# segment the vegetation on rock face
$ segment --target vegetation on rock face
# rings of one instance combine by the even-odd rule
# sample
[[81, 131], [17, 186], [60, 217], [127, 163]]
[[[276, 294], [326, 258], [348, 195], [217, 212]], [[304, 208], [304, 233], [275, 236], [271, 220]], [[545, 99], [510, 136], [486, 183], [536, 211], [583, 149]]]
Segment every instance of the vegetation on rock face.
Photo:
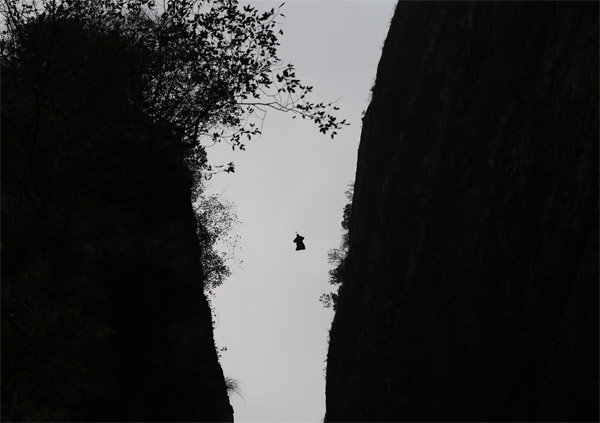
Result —
[[324, 307], [336, 309], [340, 289], [345, 279], [346, 266], [345, 266], [349, 245], [349, 223], [352, 204], [352, 200], [354, 188], [353, 183], [345, 193], [346, 197], [349, 201], [344, 207], [341, 225], [343, 229], [342, 239], [339, 247], [328, 251], [328, 262], [335, 267], [329, 271], [329, 283], [334, 286], [338, 287], [336, 291], [322, 294], [319, 299]]
[[205, 146], [224, 140], [234, 148], [245, 149], [243, 140], [259, 134], [264, 111], [275, 109], [314, 120], [320, 131], [333, 135], [345, 122], [330, 114], [336, 106], [305, 100], [312, 89], [297, 79], [292, 65], [282, 65], [276, 55], [279, 9], [261, 13], [249, 5], [240, 9], [235, 1], [172, 1], [164, 11], [152, 0], [63, 0], [27, 1], [5, 0], [2, 5], [3, 29], [1, 44], [2, 82], [2, 417], [6, 420], [221, 420], [230, 418], [223, 377], [215, 356], [209, 309], [202, 291], [220, 285], [229, 270], [213, 248], [218, 237], [234, 219], [219, 202], [205, 196], [195, 216], [191, 196], [203, 193], [202, 178], [234, 168], [211, 166], [206, 162]]
[[[293, 65], [281, 62], [277, 56], [278, 34], [283, 34], [277, 19], [284, 14], [275, 9], [261, 13], [249, 4], [240, 10], [236, 1], [179, 0], [167, 3], [166, 10], [159, 10], [154, 0], [110, 0], [94, 1], [44, 0], [39, 11], [34, 0], [6, 1], [3, 13], [8, 30], [4, 32], [2, 56], [7, 65], [28, 56], [42, 85], [36, 88], [43, 90], [49, 72], [58, 71], [52, 60], [65, 22], [76, 22], [88, 33], [117, 36], [128, 43], [126, 57], [105, 57], [104, 67], [118, 62], [129, 82], [126, 95], [129, 105], [144, 111], [152, 119], [177, 128], [180, 142], [194, 153], [195, 166], [203, 162], [202, 142], [228, 141], [234, 148], [246, 148], [242, 140], [260, 133], [257, 123], [251, 118], [260, 110], [259, 119], [268, 108], [295, 114], [314, 121], [322, 133], [334, 135], [347, 123], [330, 113], [338, 109], [333, 103], [316, 103], [306, 100], [312, 88], [297, 79]], [[43, 22], [51, 27], [45, 36], [45, 50], [34, 57], [27, 53], [36, 41], [36, 34], [29, 32], [34, 22]], [[82, 52], [81, 58], [87, 59], [92, 56]]]
[[237, 395], [241, 396], [241, 389], [239, 381], [229, 376], [225, 378], [225, 381], [228, 393], [237, 394]]
[[[202, 251], [201, 259], [204, 269], [204, 281], [205, 289], [209, 294], [215, 288], [221, 285], [231, 273], [228, 263], [234, 257], [237, 237], [231, 234], [235, 225], [239, 223], [233, 204], [221, 199], [215, 194], [200, 196], [194, 208], [197, 224], [197, 233]], [[219, 241], [227, 243], [227, 251], [221, 252], [216, 245]]]

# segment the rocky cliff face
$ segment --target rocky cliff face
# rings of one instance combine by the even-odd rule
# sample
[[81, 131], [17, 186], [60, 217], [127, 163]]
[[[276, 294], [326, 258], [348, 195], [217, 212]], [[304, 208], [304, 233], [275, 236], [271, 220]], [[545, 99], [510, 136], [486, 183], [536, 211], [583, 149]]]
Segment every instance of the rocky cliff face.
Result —
[[[233, 414], [214, 344], [211, 312], [203, 291], [203, 272], [192, 204], [192, 174], [185, 164], [177, 133], [136, 110], [130, 93], [135, 91], [135, 56], [117, 36], [93, 34], [74, 24], [49, 32], [43, 22], [31, 26], [31, 47], [25, 59], [2, 67], [2, 419], [9, 421], [232, 421]], [[40, 61], [47, 56], [46, 44], [50, 34], [55, 45], [51, 63]]]
[[350, 244], [346, 274], [331, 332], [327, 371], [327, 421], [568, 420], [598, 421], [598, 3], [399, 2], [381, 57], [373, 98], [364, 119], [350, 223]]

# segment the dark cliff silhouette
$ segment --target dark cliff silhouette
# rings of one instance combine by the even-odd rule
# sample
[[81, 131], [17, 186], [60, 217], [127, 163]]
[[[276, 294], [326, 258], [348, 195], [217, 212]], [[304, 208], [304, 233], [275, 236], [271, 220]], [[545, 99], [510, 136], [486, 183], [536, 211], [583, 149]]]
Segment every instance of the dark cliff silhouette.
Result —
[[327, 421], [598, 421], [598, 12], [597, 2], [443, 2], [399, 2], [384, 46], [371, 103], [364, 118], [349, 229], [349, 252], [331, 331], [327, 365]]
[[139, 79], [135, 69], [145, 66], [143, 52], [134, 49], [118, 33], [98, 31], [64, 19], [59, 24], [41, 19], [21, 29], [28, 44], [27, 53], [2, 66], [2, 419], [8, 421], [232, 421], [233, 415], [214, 343], [211, 312], [203, 290], [203, 271], [192, 203], [192, 173], [186, 165], [176, 129], [149, 118], [136, 103]]

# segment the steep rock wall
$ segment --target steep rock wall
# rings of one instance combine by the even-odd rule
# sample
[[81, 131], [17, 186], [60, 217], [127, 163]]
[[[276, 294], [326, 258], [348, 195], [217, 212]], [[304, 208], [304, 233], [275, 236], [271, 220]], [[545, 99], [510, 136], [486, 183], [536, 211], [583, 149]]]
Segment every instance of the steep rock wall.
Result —
[[[211, 313], [204, 291], [200, 246], [196, 234], [196, 222], [192, 204], [192, 172], [187, 168], [177, 132], [143, 113], [132, 99], [136, 81], [130, 71], [135, 58], [123, 40], [114, 35], [95, 34], [73, 23], [56, 29], [42, 21], [31, 27], [31, 49], [27, 59], [2, 69], [2, 419], [8, 421], [232, 421], [233, 416], [214, 342]], [[55, 43], [51, 62], [36, 63], [36, 57], [46, 58], [48, 33]], [[41, 68], [45, 70], [43, 89], [38, 82]]]
[[364, 117], [350, 224], [350, 248], [338, 308], [331, 328], [327, 370], [327, 421], [569, 420], [598, 421], [598, 3], [478, 2], [399, 2], [384, 47], [371, 103]]
[[[18, 207], [13, 199], [20, 193], [14, 176], [25, 163], [15, 160], [9, 134], [5, 134], [5, 159], [13, 161], [3, 166], [2, 277], [3, 281], [2, 358], [2, 391], [3, 419], [21, 421], [232, 421], [233, 415], [214, 343], [211, 310], [203, 291], [203, 274], [191, 200], [191, 176], [177, 155], [163, 156], [158, 167], [148, 166], [147, 158], [124, 155], [125, 167], [112, 167], [102, 159], [97, 165], [107, 165], [107, 181], [101, 182], [89, 174], [81, 173], [76, 183], [86, 187], [71, 204], [53, 204], [51, 216]], [[132, 162], [151, 171], [132, 177]]]

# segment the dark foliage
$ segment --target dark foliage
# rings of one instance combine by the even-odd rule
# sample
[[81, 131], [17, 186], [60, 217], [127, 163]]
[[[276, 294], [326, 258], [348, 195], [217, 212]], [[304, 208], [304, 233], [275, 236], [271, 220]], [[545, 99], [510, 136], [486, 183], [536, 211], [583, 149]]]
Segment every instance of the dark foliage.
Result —
[[319, 299], [324, 307], [336, 309], [337, 303], [339, 296], [339, 290], [345, 279], [346, 265], [346, 261], [349, 245], [349, 222], [352, 205], [352, 200], [354, 188], [353, 183], [345, 193], [346, 197], [349, 201], [344, 207], [341, 225], [343, 229], [342, 239], [339, 247], [328, 251], [328, 263], [336, 266], [329, 271], [329, 284], [337, 286], [336, 290], [331, 292], [322, 294]]
[[[197, 234], [202, 252], [201, 261], [203, 265], [205, 291], [210, 295], [213, 289], [221, 285], [231, 273], [229, 262], [234, 258], [237, 236], [232, 233], [234, 227], [239, 223], [232, 204], [220, 199], [217, 194], [205, 195], [201, 193], [194, 207], [197, 226]], [[221, 245], [217, 246], [220, 241]]]

